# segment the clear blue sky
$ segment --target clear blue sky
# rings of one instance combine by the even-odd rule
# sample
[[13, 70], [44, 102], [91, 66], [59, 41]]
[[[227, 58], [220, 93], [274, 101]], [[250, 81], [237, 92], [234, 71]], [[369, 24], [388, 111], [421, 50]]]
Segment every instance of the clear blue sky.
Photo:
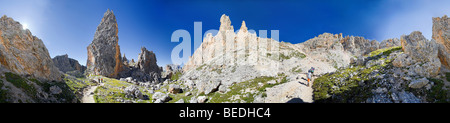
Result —
[[300, 43], [325, 32], [334, 33], [342, 33], [346, 35], [362, 36], [369, 39], [374, 39], [379, 41], [390, 38], [398, 38], [403, 34], [408, 34], [414, 30], [422, 31], [427, 38], [431, 38], [432, 17], [439, 17], [450, 13], [450, 1], [446, 0], [297, 0], [283, 0], [279, 1], [273, 0], [195, 0], [191, 1], [185, 0], [53, 0], [0, 0], [0, 15], [6, 15], [28, 26], [32, 33], [43, 40], [51, 56], [67, 54], [72, 58], [77, 59], [82, 65], [86, 64], [87, 54], [86, 48], [91, 42], [97, 27], [101, 20], [104, 12], [109, 8], [113, 10], [117, 18], [119, 29], [119, 43], [122, 54], [126, 54], [128, 59], [134, 58], [136, 61], [141, 46], [145, 46], [149, 50], [155, 51], [159, 66], [171, 63], [170, 55], [173, 48], [178, 44], [170, 41], [172, 33], [179, 29], [184, 29], [190, 32], [193, 41], [193, 29], [195, 20], [203, 22], [203, 32], [212, 29], [218, 29], [220, 24], [219, 19], [222, 14], [228, 14], [235, 29], [239, 29], [244, 19], [248, 28], [256, 30], [279, 30], [279, 37], [282, 42]]

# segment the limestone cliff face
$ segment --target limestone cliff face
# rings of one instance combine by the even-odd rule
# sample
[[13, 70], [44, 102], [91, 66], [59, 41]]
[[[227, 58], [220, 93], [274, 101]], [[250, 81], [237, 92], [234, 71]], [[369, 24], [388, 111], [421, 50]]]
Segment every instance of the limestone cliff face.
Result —
[[204, 64], [209, 64], [222, 66], [227, 65], [254, 65], [263, 64], [264, 60], [268, 60], [258, 56], [264, 56], [273, 51], [277, 52], [278, 50], [272, 47], [279, 47], [279, 42], [269, 38], [263, 38], [257, 37], [257, 35], [248, 31], [244, 20], [238, 33], [234, 33], [234, 28], [231, 24], [230, 18], [224, 14], [220, 19], [221, 25], [220, 25], [218, 34], [214, 36], [210, 33], [206, 34], [200, 47], [195, 50], [194, 54], [190, 58], [187, 64], [183, 66], [183, 70], [186, 71], [196, 68]]
[[52, 59], [56, 67], [61, 71], [65, 73], [65, 72], [74, 71], [80, 71], [78, 72], [83, 73], [86, 68], [85, 66], [80, 65], [78, 61], [74, 59], [70, 58], [69, 58], [67, 54], [63, 55], [57, 56]]
[[88, 52], [87, 69], [87, 74], [101, 75], [114, 78], [117, 78], [119, 73], [125, 69], [123, 64], [119, 46], [118, 43], [119, 40], [118, 35], [118, 27], [116, 19], [114, 13], [108, 9], [97, 28], [94, 38], [91, 44], [87, 48]]
[[439, 47], [439, 51], [438, 56], [443, 66], [444, 66], [448, 69], [450, 69], [450, 19], [446, 16], [448, 15], [444, 15], [441, 19], [440, 17], [433, 18], [432, 38], [433, 39], [440, 45]]
[[[373, 40], [371, 41], [363, 37], [353, 36], [349, 36], [343, 37], [342, 33], [338, 34], [335, 34], [325, 33], [318, 36], [308, 40], [303, 43], [302, 44], [307, 47], [305, 47], [304, 51], [306, 52], [314, 50], [324, 50], [335, 49], [344, 50], [349, 52], [353, 55], [356, 56], [360, 56], [365, 55], [380, 48], [379, 44], [377, 41]], [[392, 44], [393, 47], [397, 44]]]
[[24, 30], [21, 24], [6, 16], [3, 16], [0, 20], [0, 63], [1, 63], [0, 67], [5, 68], [15, 73], [22, 75], [30, 75], [36, 78], [46, 80], [52, 81], [53, 80], [58, 81], [62, 81], [61, 75], [58, 69], [54, 64], [51, 58], [47, 49], [43, 43], [40, 39], [32, 35], [28, 29]]
[[370, 41], [369, 40], [364, 38], [365, 37], [351, 36], [347, 36], [341, 40], [341, 42], [343, 45], [345, 50], [346, 50], [352, 53], [353, 55], [358, 56], [364, 55], [376, 50], [379, 49], [379, 44], [378, 42], [374, 40]]
[[[282, 69], [288, 69], [289, 67], [283, 66], [283, 61], [291, 62], [287, 60], [295, 57], [296, 60], [303, 58], [305, 54], [292, 44], [284, 42], [280, 42], [270, 38], [265, 38], [270, 36], [258, 36], [254, 33], [246, 26], [246, 22], [242, 21], [239, 30], [235, 32], [234, 27], [231, 23], [230, 18], [226, 15], [222, 15], [220, 18], [220, 26], [217, 35], [214, 35], [210, 33], [206, 34], [200, 47], [195, 50], [194, 54], [190, 57], [188, 62], [183, 67], [183, 76], [179, 79], [186, 80], [196, 80], [197, 84], [201, 84], [213, 80], [215, 84], [220, 83], [223, 85], [230, 85], [235, 82], [240, 82], [254, 78], [258, 76], [277, 76]], [[292, 63], [285, 63], [285, 65], [291, 66], [298, 65]]]
[[[440, 71], [441, 63], [438, 58], [438, 44], [433, 40], [429, 41], [423, 36], [421, 32], [417, 31], [413, 31], [410, 35], [403, 35], [400, 40], [401, 42], [402, 50], [405, 52], [399, 56], [393, 61], [393, 65], [397, 67], [404, 67], [408, 66], [411, 70], [421, 76], [429, 77], [433, 77], [437, 75]], [[397, 64], [401, 62], [403, 64]]]

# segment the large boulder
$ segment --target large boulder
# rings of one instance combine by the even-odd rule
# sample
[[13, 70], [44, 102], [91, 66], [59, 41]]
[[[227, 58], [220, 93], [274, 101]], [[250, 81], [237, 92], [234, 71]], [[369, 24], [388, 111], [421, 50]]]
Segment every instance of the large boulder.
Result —
[[21, 75], [30, 75], [35, 78], [52, 81], [62, 81], [61, 74], [58, 69], [54, 64], [49, 54], [49, 53], [42, 40], [35, 36], [27, 29], [23, 29], [22, 25], [11, 18], [3, 15], [0, 19], [0, 67], [5, 68], [9, 70], [14, 73]]
[[411, 82], [408, 86], [411, 88], [417, 88], [415, 89], [420, 88], [421, 88], [428, 84], [429, 82], [430, 81], [426, 78], [421, 78], [423, 79], [418, 79]]
[[127, 98], [131, 98], [144, 99], [144, 97], [142, 93], [137, 86], [133, 85], [131, 86], [130, 86], [124, 89], [125, 97]]
[[442, 65], [446, 67], [448, 69], [450, 69], [450, 19], [446, 16], [448, 15], [444, 15], [442, 18], [436, 17], [437, 18], [433, 18], [432, 37], [435, 41], [436, 39], [436, 43], [439, 44], [439, 49], [438, 56]]
[[182, 91], [181, 87], [179, 85], [171, 84], [169, 86], [169, 91], [168, 89], [169, 93], [175, 94], [183, 92]]
[[202, 93], [207, 94], [217, 91], [219, 87], [221, 84], [221, 80], [213, 80], [211, 81], [200, 81], [196, 84], [198, 89], [198, 93]]
[[88, 57], [86, 65], [87, 65], [87, 74], [102, 75], [108, 77], [115, 78], [119, 78], [118, 74], [124, 70], [124, 64], [123, 64], [119, 46], [118, 43], [119, 40], [118, 35], [118, 27], [116, 19], [114, 13], [108, 9], [97, 28], [92, 43], [87, 47]]
[[153, 94], [152, 98], [154, 101], [155, 102], [167, 102], [171, 100], [171, 98], [166, 94], [161, 92], [157, 92]]

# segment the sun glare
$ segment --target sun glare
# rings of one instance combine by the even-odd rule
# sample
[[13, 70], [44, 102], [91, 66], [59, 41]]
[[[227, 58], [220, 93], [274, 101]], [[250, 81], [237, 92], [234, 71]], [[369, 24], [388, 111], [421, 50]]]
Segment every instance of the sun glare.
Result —
[[25, 23], [22, 25], [24, 30], [28, 29], [28, 25]]

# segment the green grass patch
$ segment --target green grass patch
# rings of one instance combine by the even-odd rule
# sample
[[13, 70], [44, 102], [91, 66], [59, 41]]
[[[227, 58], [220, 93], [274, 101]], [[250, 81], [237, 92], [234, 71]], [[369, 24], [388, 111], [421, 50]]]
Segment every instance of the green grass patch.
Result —
[[4, 90], [2, 89], [4, 85], [3, 80], [0, 79], [0, 103], [7, 103], [7, 101], [6, 101], [8, 98], [7, 94], [7, 90]]
[[30, 86], [27, 82], [27, 79], [23, 78], [19, 75], [9, 72], [6, 72], [5, 74], [6, 80], [14, 85], [15, 87], [20, 88], [30, 96], [35, 97], [34, 95], [37, 93], [35, 88], [31, 85]]
[[[359, 83], [360, 81], [364, 81], [364, 83], [371, 83], [374, 81], [373, 79], [369, 80], [367, 76], [374, 70], [380, 68], [379, 66], [374, 66], [370, 68], [361, 70], [362, 66], [359, 66], [351, 68], [341, 69], [331, 74], [326, 74], [319, 77], [314, 80], [313, 88], [314, 90], [314, 98], [315, 102], [322, 103], [344, 103], [363, 102], [372, 95], [370, 91], [374, 87], [364, 86], [360, 86]], [[355, 73], [358, 75], [349, 76], [353, 73]]]
[[401, 46], [397, 46], [395, 47], [386, 48], [382, 49], [379, 49], [368, 54], [367, 56], [370, 57], [380, 56], [384, 55], [388, 55], [395, 51], [403, 49], [402, 48]]
[[205, 68], [206, 64], [204, 64], [196, 68], [197, 71], [202, 70], [204, 66]]
[[289, 71], [296, 73], [301, 73], [302, 71], [302, 69], [298, 66], [293, 68]]
[[177, 80], [182, 76], [182, 72], [178, 71], [176, 72], [175, 73], [175, 74], [171, 76], [171, 80]]
[[434, 82], [434, 86], [429, 90], [428, 91], [427, 96], [427, 100], [428, 102], [439, 103], [449, 103], [448, 98], [449, 100], [448, 94], [449, 92], [442, 87], [444, 87], [444, 83], [443, 80], [433, 78], [429, 78], [427, 79], [433, 82]]
[[281, 52], [279, 56], [280, 60], [284, 60], [294, 58], [292, 57], [301, 58], [302, 59], [306, 57], [306, 55], [302, 53], [299, 52], [299, 51], [296, 51], [292, 52], [287, 55], [286, 55], [282, 53]]
[[[132, 86], [133, 84], [118, 80], [117, 79], [107, 78], [103, 77], [104, 82], [104, 86], [99, 86], [94, 92], [94, 99], [96, 103], [123, 103], [116, 99], [131, 100], [137, 100], [139, 99], [134, 99], [126, 98], [123, 89], [124, 89], [129, 86]], [[148, 95], [150, 100], [143, 100], [137, 103], [150, 103], [151, 101], [151, 96], [153, 96], [149, 93], [144, 91], [145, 88], [140, 86], [137, 86], [143, 95]]]
[[[262, 76], [264, 77], [259, 77], [249, 80], [232, 85], [234, 86], [229, 87], [230, 91], [226, 92], [225, 94], [217, 93], [211, 93], [206, 96], [212, 97], [209, 103], [214, 103], [233, 102], [237, 101], [239, 102], [244, 101], [248, 103], [250, 103], [254, 101], [254, 96], [257, 95], [262, 94], [263, 96], [267, 94], [265, 94], [266, 88], [269, 88], [287, 82], [287, 80], [286, 76], [282, 75], [283, 76], [274, 77], [270, 77]], [[267, 82], [272, 80], [276, 80], [277, 78], [281, 78], [281, 82], [277, 82], [276, 84], [268, 84]], [[255, 91], [254, 93], [246, 92], [245, 91], [250, 88], [250, 90]], [[232, 99], [233, 96], [237, 97], [238, 95], [239, 99], [235, 100]], [[262, 83], [263, 85], [262, 86], [258, 85], [258, 83]]]

